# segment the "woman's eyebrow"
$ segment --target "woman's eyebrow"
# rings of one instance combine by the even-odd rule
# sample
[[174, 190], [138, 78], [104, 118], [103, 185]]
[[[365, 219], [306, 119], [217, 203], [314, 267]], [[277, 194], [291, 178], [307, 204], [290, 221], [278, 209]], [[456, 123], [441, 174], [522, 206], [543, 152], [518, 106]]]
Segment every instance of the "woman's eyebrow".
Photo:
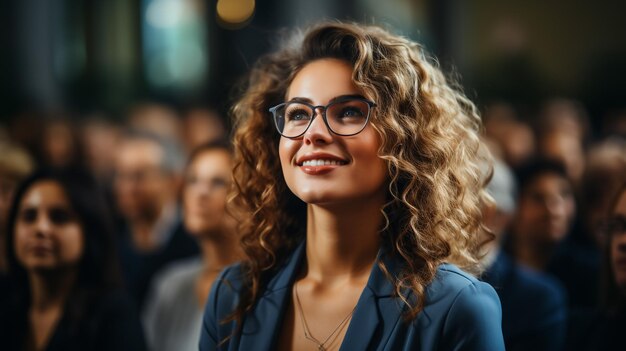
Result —
[[[362, 95], [358, 94], [348, 94], [344, 95], [336, 96], [329, 101], [329, 103], [331, 103], [348, 99], [357, 98], [364, 99], [366, 98]], [[294, 97], [288, 101], [293, 102], [302, 102], [312, 104], [312, 100], [308, 98], [302, 97]]]
[[291, 102], [302, 102], [312, 104], [312, 100], [307, 98], [301, 97], [294, 97], [288, 101]]
[[333, 103], [333, 102], [345, 100], [349, 99], [353, 99], [357, 98], [360, 99], [364, 99], [366, 98], [362, 95], [358, 94], [350, 94], [346, 95], [343, 95], [335, 97], [329, 101], [329, 103]]

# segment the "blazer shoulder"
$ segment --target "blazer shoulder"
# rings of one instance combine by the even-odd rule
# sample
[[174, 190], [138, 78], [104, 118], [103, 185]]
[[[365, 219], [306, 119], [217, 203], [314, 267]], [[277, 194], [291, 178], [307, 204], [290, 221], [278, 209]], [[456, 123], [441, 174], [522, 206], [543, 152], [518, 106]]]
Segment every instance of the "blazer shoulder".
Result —
[[475, 277], [457, 267], [456, 265], [447, 263], [439, 266], [435, 277], [432, 283], [427, 287], [428, 295], [431, 299], [437, 300], [437, 297], [454, 295], [458, 293], [469, 285], [484, 285], [490, 288], [492, 287], [488, 284], [482, 282]]
[[453, 345], [463, 345], [471, 349], [503, 350], [504, 346], [501, 328], [501, 308], [500, 301], [494, 289], [488, 284], [481, 281], [451, 264], [441, 265], [434, 280], [427, 289], [427, 298], [425, 310], [431, 319], [441, 321], [444, 343], [452, 348]]
[[499, 298], [494, 289], [489, 284], [482, 282], [453, 264], [442, 264], [438, 269], [434, 279], [426, 288], [426, 299], [424, 309], [415, 326], [422, 329], [423, 339], [432, 341], [431, 346], [441, 350], [465, 349], [472, 350], [504, 350], [504, 343], [501, 326], [502, 318], [502, 311]]

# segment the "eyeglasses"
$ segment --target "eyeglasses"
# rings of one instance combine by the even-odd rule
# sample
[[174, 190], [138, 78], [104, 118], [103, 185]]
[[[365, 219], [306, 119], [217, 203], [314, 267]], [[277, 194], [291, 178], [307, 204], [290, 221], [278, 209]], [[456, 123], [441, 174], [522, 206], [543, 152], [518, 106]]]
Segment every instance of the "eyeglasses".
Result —
[[277, 130], [283, 137], [290, 138], [296, 138], [301, 136], [307, 131], [316, 115], [316, 110], [321, 108], [323, 121], [331, 132], [340, 136], [350, 136], [358, 134], [364, 129], [368, 122], [371, 113], [371, 109], [377, 105], [373, 102], [360, 97], [351, 97], [341, 97], [334, 100], [326, 106], [315, 106], [305, 102], [297, 101], [291, 101], [280, 104], [269, 109], [272, 114]]

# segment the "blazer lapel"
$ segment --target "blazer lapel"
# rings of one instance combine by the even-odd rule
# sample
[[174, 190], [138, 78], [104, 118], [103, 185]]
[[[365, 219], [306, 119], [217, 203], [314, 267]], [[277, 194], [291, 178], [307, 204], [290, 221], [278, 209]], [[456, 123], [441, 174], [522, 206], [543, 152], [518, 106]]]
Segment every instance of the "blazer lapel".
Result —
[[[392, 277], [397, 277], [401, 269], [401, 263], [397, 260], [387, 257], [385, 249], [381, 248], [376, 262], [372, 268], [368, 282], [358, 301], [356, 309], [341, 346], [340, 351], [359, 350], [369, 350], [369, 345], [383, 345], [388, 338], [401, 317], [404, 305], [399, 299], [395, 298], [395, 288], [380, 268], [378, 263], [382, 260]], [[404, 290], [402, 294], [407, 298], [409, 290]]]
[[251, 313], [245, 319], [243, 323], [242, 333], [238, 349], [243, 350], [272, 350], [276, 348], [275, 342], [281, 330], [286, 307], [288, 302], [291, 297], [291, 289], [305, 252], [303, 242], [297, 246], [292, 255], [288, 260], [285, 265], [274, 277], [268, 284], [266, 291], [261, 297]]

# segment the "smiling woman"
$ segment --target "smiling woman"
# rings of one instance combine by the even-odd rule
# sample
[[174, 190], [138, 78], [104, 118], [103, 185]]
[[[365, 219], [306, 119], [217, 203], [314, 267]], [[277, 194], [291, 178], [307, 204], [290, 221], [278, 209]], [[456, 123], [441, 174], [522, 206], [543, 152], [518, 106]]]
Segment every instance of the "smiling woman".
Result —
[[484, 159], [478, 136], [480, 121], [473, 104], [452, 87], [418, 44], [376, 27], [339, 23], [323, 23], [307, 30], [304, 35], [280, 51], [262, 58], [252, 70], [247, 90], [232, 110], [236, 125], [234, 181], [237, 187], [233, 203], [242, 211], [240, 231], [247, 260], [224, 271], [215, 283], [206, 307], [200, 344], [201, 350], [325, 350], [468, 349], [503, 350], [500, 303], [493, 289], [470, 274], [480, 272], [478, 261], [481, 240], [480, 205], [488, 201], [483, 188], [486, 179], [479, 166]]

